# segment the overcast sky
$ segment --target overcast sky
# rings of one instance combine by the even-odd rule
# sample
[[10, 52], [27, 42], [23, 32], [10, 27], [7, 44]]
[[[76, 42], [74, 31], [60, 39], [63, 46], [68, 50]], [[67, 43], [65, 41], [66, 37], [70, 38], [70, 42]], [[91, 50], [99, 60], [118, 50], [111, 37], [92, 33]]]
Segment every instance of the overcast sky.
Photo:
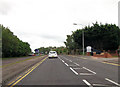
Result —
[[[75, 31], [75, 30], [83, 27], [87, 25], [91, 25], [91, 24], [96, 22], [97, 21], [103, 23], [110, 23], [118, 25], [118, 1], [120, 1], [120, 0], [0, 0], [0, 24], [2, 24], [6, 27], [10, 27], [8, 28], [15, 33], [13, 34], [18, 36], [18, 38], [25, 42], [28, 42], [31, 46], [32, 50], [36, 49], [34, 48], [53, 46], [65, 46], [63, 42], [66, 40], [66, 35], [71, 34], [71, 31]], [[81, 24], [83, 25], [78, 25], [76, 26], [72, 24], [75, 23]]]

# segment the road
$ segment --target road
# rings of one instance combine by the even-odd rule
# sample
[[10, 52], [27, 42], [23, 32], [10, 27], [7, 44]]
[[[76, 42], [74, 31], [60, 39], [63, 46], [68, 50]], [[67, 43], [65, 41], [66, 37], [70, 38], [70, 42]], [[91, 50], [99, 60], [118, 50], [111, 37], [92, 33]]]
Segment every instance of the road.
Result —
[[117, 66], [100, 62], [95, 60], [88, 57], [76, 57], [64, 55], [59, 55], [59, 57], [58, 58], [50, 59], [46, 57], [46, 58], [37, 64], [35, 65], [27, 71], [26, 72], [21, 74], [20, 76], [15, 78], [10, 81], [8, 85], [11, 85], [11, 87], [15, 85], [51, 85], [71, 85], [91, 87], [98, 87], [104, 86], [109, 87], [113, 86], [117, 87], [120, 86], [120, 84], [118, 84], [118, 67], [120, 67], [120, 66]]

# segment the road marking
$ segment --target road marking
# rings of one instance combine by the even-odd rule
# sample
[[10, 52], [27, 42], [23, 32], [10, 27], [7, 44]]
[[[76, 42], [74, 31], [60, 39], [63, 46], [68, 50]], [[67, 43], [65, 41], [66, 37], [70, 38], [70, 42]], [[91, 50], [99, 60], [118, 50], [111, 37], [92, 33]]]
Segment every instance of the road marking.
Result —
[[68, 60], [68, 59], [62, 56], [64, 59]]
[[104, 79], [118, 86], [120, 86], [120, 84], [117, 83], [107, 78]]
[[34, 59], [35, 58], [39, 58], [39, 57], [43, 58], [45, 56], [40, 56], [36, 57], [33, 57], [22, 60], [17, 61], [13, 63], [6, 64], [1, 66], [0, 67], [1, 68], [9, 67], [9, 66], [23, 62], [24, 62], [28, 60]]
[[64, 59], [69, 60], [67, 58], [63, 57]]
[[72, 68], [75, 69], [84, 69], [82, 68]]
[[[33, 66], [33, 67], [26, 71], [29, 71], [27, 72], [26, 72], [22, 75], [20, 76], [15, 80], [8, 84], [10, 87], [12, 87], [14, 86], [24, 78], [30, 73], [37, 67], [47, 59], [47, 57], [45, 58], [38, 63]], [[10, 86], [10, 85], [11, 85], [12, 86]]]
[[61, 60], [63, 60], [59, 57], [57, 57]]
[[74, 65], [75, 63], [78, 67], [80, 65], [74, 62]]
[[71, 60], [68, 61], [73, 62]]
[[20, 78], [22, 77], [20, 75], [19, 78], [18, 76], [16, 80], [9, 83], [8, 85], [10, 85]]
[[[20, 78], [22, 77], [22, 75], [18, 77], [16, 77], [18, 78], [7, 85], [10, 85], [16, 81]], [[28, 73], [29, 71], [35, 67], [34, 65], [33, 67], [27, 70], [24, 74]]]
[[119, 64], [110, 63], [104, 62], [101, 63], [109, 64], [117, 66], [120, 66]]
[[79, 73], [79, 75], [92, 75], [94, 74], [86, 73]]
[[66, 66], [70, 66], [68, 64], [64, 62], [65, 61], [59, 58]]
[[61, 59], [60, 55], [59, 58], [60, 59]]
[[83, 67], [85, 69], [94, 74], [97, 74], [95, 72], [87, 68]]
[[70, 67], [71, 72], [72, 70], [77, 76], [78, 74], [75, 70]]
[[65, 63], [66, 66], [69, 66], [67, 65], [69, 64]]
[[78, 66], [76, 65], [67, 65], [70, 66]]
[[108, 87], [108, 85], [102, 84], [91, 84], [94, 86], [104, 87]]
[[89, 87], [93, 87], [89, 82], [84, 79], [83, 78], [83, 82], [87, 84]]
[[61, 61], [64, 62], [64, 60]]

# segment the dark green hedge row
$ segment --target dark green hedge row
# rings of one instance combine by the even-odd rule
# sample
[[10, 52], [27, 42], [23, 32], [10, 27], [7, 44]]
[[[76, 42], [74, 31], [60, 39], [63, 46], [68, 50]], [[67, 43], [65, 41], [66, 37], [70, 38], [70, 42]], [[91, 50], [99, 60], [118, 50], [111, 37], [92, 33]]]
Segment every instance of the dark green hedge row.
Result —
[[14, 32], [12, 32], [7, 28], [2, 25], [0, 25], [0, 29], [2, 29], [2, 57], [13, 57], [24, 56], [28, 55], [31, 51], [31, 49], [29, 43], [25, 42], [24, 42], [17, 37], [17, 36], [12, 33]]
[[88, 46], [92, 46], [92, 48], [102, 50], [114, 50], [118, 49], [118, 47], [120, 44], [120, 31], [119, 27], [114, 24], [106, 24], [108, 23], [104, 24], [98, 24], [98, 22], [94, 23], [93, 22], [93, 26], [87, 26], [82, 29], [77, 29], [77, 30], [72, 32], [72, 35], [67, 35], [67, 37], [66, 42], [64, 42], [66, 46], [69, 50], [82, 49], [83, 46], [82, 45], [83, 41], [82, 43], [83, 38], [82, 40], [83, 37], [82, 36], [84, 31], [84, 43], [85, 47]]

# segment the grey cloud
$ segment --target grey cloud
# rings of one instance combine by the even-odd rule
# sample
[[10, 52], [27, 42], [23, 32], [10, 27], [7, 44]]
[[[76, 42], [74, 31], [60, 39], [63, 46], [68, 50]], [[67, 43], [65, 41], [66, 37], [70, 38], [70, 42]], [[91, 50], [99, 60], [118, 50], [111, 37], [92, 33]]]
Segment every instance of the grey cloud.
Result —
[[52, 40], [60, 42], [64, 42], [64, 35], [63, 37], [55, 34], [51, 35], [52, 34], [45, 34], [47, 33], [43, 34], [34, 33], [20, 32], [21, 31], [17, 32], [17, 34], [23, 37], [29, 37], [27, 38], [32, 37], [39, 37], [45, 39]]
[[58, 35], [54, 34], [53, 35], [51, 34], [43, 33], [45, 34], [32, 33], [20, 32], [22, 33], [19, 32], [20, 35], [23, 35], [27, 37], [33, 36], [42, 38], [56, 41], [61, 42], [65, 41], [64, 40], [64, 38]]
[[64, 38], [60, 36], [56, 35], [52, 35], [46, 34], [48, 35], [43, 34], [45, 35], [40, 35], [40, 37], [47, 39], [56, 41], [61, 42], [65, 41], [64, 40]]

